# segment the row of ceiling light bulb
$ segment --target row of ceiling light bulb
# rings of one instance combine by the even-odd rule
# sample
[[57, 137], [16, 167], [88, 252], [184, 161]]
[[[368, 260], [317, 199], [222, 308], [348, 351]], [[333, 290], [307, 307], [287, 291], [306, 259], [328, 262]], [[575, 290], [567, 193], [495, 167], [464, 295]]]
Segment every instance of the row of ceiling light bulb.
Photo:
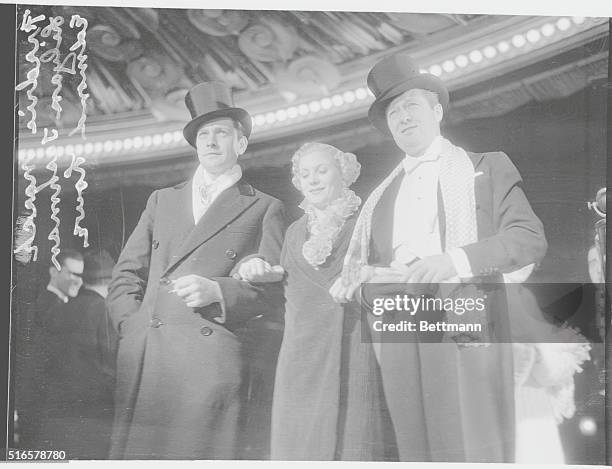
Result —
[[574, 28], [579, 28], [587, 25], [589, 19], [582, 17], [562, 17], [553, 22], [548, 22], [537, 28], [533, 28], [523, 33], [519, 33], [504, 39], [493, 45], [489, 45], [480, 49], [475, 49], [468, 53], [458, 55], [453, 59], [448, 59], [438, 63], [430, 65], [429, 68], [421, 69], [421, 73], [430, 73], [439, 77], [446, 74], [452, 74], [461, 70], [469, 66], [482, 65], [495, 59], [502, 60], [504, 55], [514, 52], [518, 52], [527, 46], [533, 46], [544, 45], [545, 41], [554, 39], [554, 36], [567, 34]]
[[44, 147], [21, 149], [18, 155], [21, 162], [33, 160], [49, 159], [55, 156], [58, 158], [71, 158], [73, 154], [77, 156], [89, 156], [102, 153], [112, 153], [129, 152], [133, 150], [138, 150], [149, 149], [153, 147], [186, 145], [181, 130], [176, 131], [111, 140], [64, 145], [52, 145]]
[[[164, 146], [166, 147], [186, 145], [181, 130], [177, 131], [120, 139], [66, 145], [62, 146], [51, 145], [43, 147], [24, 149], [19, 150], [19, 160], [24, 161], [48, 159], [55, 157], [60, 158], [69, 158], [74, 154], [78, 156], [89, 156], [102, 153], [119, 153]], [[265, 114], [254, 115], [253, 122], [254, 128], [277, 123], [281, 123], [289, 119], [306, 116], [364, 100], [373, 95], [365, 88], [359, 88], [308, 103], [283, 109]]]
[[[427, 68], [421, 69], [421, 73], [430, 73], [437, 76], [454, 73], [471, 65], [479, 65], [497, 58], [501, 60], [502, 56], [514, 50], [518, 52], [525, 46], [529, 44], [533, 45], [546, 39], [552, 39], [555, 35], [569, 32], [573, 28], [587, 24], [587, 19], [582, 17], [563, 17], [554, 22], [549, 22], [536, 29], [531, 29], [522, 34], [517, 34], [494, 45], [490, 45], [480, 49], [475, 49], [466, 54], [461, 54], [452, 59], [447, 59], [438, 64], [433, 64]], [[364, 101], [372, 97], [371, 92], [365, 87], [343, 93], [280, 110], [254, 115], [254, 129], [285, 125], [298, 118], [308, 119], [323, 111], [327, 111], [360, 101]]]
[[[525, 32], [500, 41], [495, 45], [489, 45], [481, 49], [475, 49], [468, 53], [458, 55], [453, 59], [445, 60], [439, 64], [434, 64], [425, 69], [421, 69], [421, 73], [430, 73], [437, 76], [454, 73], [471, 65], [479, 65], [515, 50], [519, 50], [529, 44], [534, 45], [545, 39], [550, 39], [557, 34], [566, 34], [573, 28], [585, 26], [589, 20], [582, 17], [561, 17], [557, 21], [546, 23], [540, 27], [531, 29]], [[69, 157], [74, 153], [77, 157], [102, 153], [116, 153], [134, 151], [153, 147], [186, 145], [181, 130], [176, 131], [100, 142], [61, 146], [54, 146], [25, 149], [19, 150], [19, 161], [26, 160], [52, 158], [55, 151], [58, 158]], [[313, 118], [322, 112], [328, 113], [343, 107], [360, 105], [372, 99], [373, 95], [367, 88], [361, 87], [356, 89], [274, 111], [254, 115], [253, 120], [254, 130], [285, 125], [302, 120]]]
[[330, 97], [326, 97], [275, 111], [255, 115], [253, 121], [254, 128], [271, 126], [275, 124], [279, 124], [299, 118], [305, 119], [315, 114], [328, 111], [349, 105], [353, 105], [372, 97], [371, 93], [367, 88], [361, 87], [354, 90], [349, 90], [342, 93], [335, 94]]

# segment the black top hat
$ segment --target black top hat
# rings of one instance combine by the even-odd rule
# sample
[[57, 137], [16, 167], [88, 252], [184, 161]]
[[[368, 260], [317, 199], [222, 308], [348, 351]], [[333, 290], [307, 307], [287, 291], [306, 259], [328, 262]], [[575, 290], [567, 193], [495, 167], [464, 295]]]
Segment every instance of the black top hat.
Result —
[[450, 98], [447, 88], [439, 78], [431, 74], [419, 72], [419, 68], [410, 56], [405, 53], [399, 53], [380, 60], [371, 70], [367, 78], [367, 85], [376, 98], [369, 110], [368, 115], [370, 122], [377, 128], [385, 133], [389, 133], [386, 117], [386, 109], [392, 100], [409, 90], [418, 88], [438, 93], [440, 103], [446, 112]]
[[205, 82], [194, 86], [185, 96], [185, 103], [191, 115], [192, 119], [183, 129], [184, 137], [191, 146], [196, 147], [195, 142], [198, 130], [205, 123], [213, 119], [226, 118], [230, 118], [241, 123], [246, 137], [249, 138], [252, 127], [252, 119], [250, 115], [246, 110], [234, 106], [232, 95], [229, 87], [223, 83], [219, 82]]

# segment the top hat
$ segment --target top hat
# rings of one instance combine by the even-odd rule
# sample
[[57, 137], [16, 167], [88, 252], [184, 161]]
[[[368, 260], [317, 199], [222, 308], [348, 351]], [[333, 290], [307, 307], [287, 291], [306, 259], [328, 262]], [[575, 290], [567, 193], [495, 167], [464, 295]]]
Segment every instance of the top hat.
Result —
[[192, 119], [183, 129], [183, 134], [188, 143], [194, 147], [198, 130], [205, 123], [212, 120], [222, 118], [230, 118], [241, 123], [246, 137], [249, 138], [252, 127], [252, 119], [250, 115], [246, 110], [234, 106], [232, 95], [229, 87], [223, 83], [219, 82], [205, 82], [196, 85], [188, 91], [185, 97], [185, 103], [191, 115]]
[[389, 133], [386, 117], [386, 110], [391, 101], [405, 92], [412, 89], [422, 89], [438, 93], [440, 103], [445, 111], [448, 107], [449, 95], [447, 88], [439, 78], [434, 75], [426, 73], [420, 73], [419, 68], [412, 58], [405, 53], [399, 53], [387, 57], [378, 62], [369, 73], [367, 79], [367, 85], [374, 95], [375, 99], [368, 112], [368, 118], [373, 125], [384, 133]]

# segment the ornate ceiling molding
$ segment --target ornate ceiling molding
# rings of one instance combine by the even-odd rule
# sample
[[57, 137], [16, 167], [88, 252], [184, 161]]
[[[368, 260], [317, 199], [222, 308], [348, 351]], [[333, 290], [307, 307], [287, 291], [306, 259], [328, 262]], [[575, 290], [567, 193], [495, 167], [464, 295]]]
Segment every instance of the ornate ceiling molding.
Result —
[[[606, 19], [594, 18], [509, 17], [505, 19], [486, 18], [470, 23], [470, 31], [443, 30], [445, 41], [422, 40], [417, 49], [406, 43], [397, 47], [411, 52], [423, 66], [423, 70], [441, 76], [452, 92], [487, 81], [487, 92], [476, 93], [453, 102], [449, 118], [454, 122], [467, 118], [497, 115], [532, 99], [543, 100], [566, 96], [588, 85], [589, 79], [607, 72], [607, 59], [604, 53], [508, 83], [503, 83], [508, 72], [530, 65], [608, 34]], [[160, 96], [149, 103], [152, 113], [140, 111], [96, 119], [87, 124], [87, 140], [62, 138], [61, 145], [40, 145], [40, 138], [21, 132], [19, 142], [19, 161], [44, 161], [56, 154], [60, 165], [68, 165], [73, 152], [100, 166], [170, 159], [193, 152], [182, 139], [182, 125], [188, 117], [181, 101], [187, 88], [185, 78], [171, 64], [166, 56], [141, 56], [128, 69], [132, 83]], [[253, 112], [254, 125], [251, 146], [300, 133], [323, 129], [363, 118], [373, 98], [364, 86], [367, 71], [380, 55], [375, 55], [337, 67], [329, 61], [330, 71], [326, 73], [323, 59], [303, 57], [288, 64], [295, 67], [293, 84], [299, 83], [300, 70], [305, 71], [305, 81], [318, 90], [318, 97], [286, 103], [287, 96], [261, 91], [236, 96], [238, 104]], [[223, 15], [193, 20], [220, 28], [224, 23], [228, 34], [241, 34], [245, 32], [238, 18]], [[120, 86], [107, 89], [121, 99]], [[434, 22], [423, 27], [433, 29], [443, 26]], [[456, 22], [460, 20], [443, 17], [439, 21]], [[117, 41], [109, 31], [110, 41]], [[375, 46], [366, 40], [364, 44]]]

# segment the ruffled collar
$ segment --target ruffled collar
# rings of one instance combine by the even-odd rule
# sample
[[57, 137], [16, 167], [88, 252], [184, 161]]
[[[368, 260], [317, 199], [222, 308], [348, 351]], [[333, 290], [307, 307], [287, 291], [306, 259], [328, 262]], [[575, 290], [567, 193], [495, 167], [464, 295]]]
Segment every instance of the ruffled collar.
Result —
[[302, 249], [302, 253], [307, 262], [315, 268], [325, 262], [332, 252], [333, 245], [341, 231], [345, 223], [358, 209], [361, 203], [361, 199], [351, 190], [345, 187], [341, 196], [323, 210], [318, 209], [305, 199], [299, 206], [307, 214], [307, 227], [309, 236], [303, 245]]

